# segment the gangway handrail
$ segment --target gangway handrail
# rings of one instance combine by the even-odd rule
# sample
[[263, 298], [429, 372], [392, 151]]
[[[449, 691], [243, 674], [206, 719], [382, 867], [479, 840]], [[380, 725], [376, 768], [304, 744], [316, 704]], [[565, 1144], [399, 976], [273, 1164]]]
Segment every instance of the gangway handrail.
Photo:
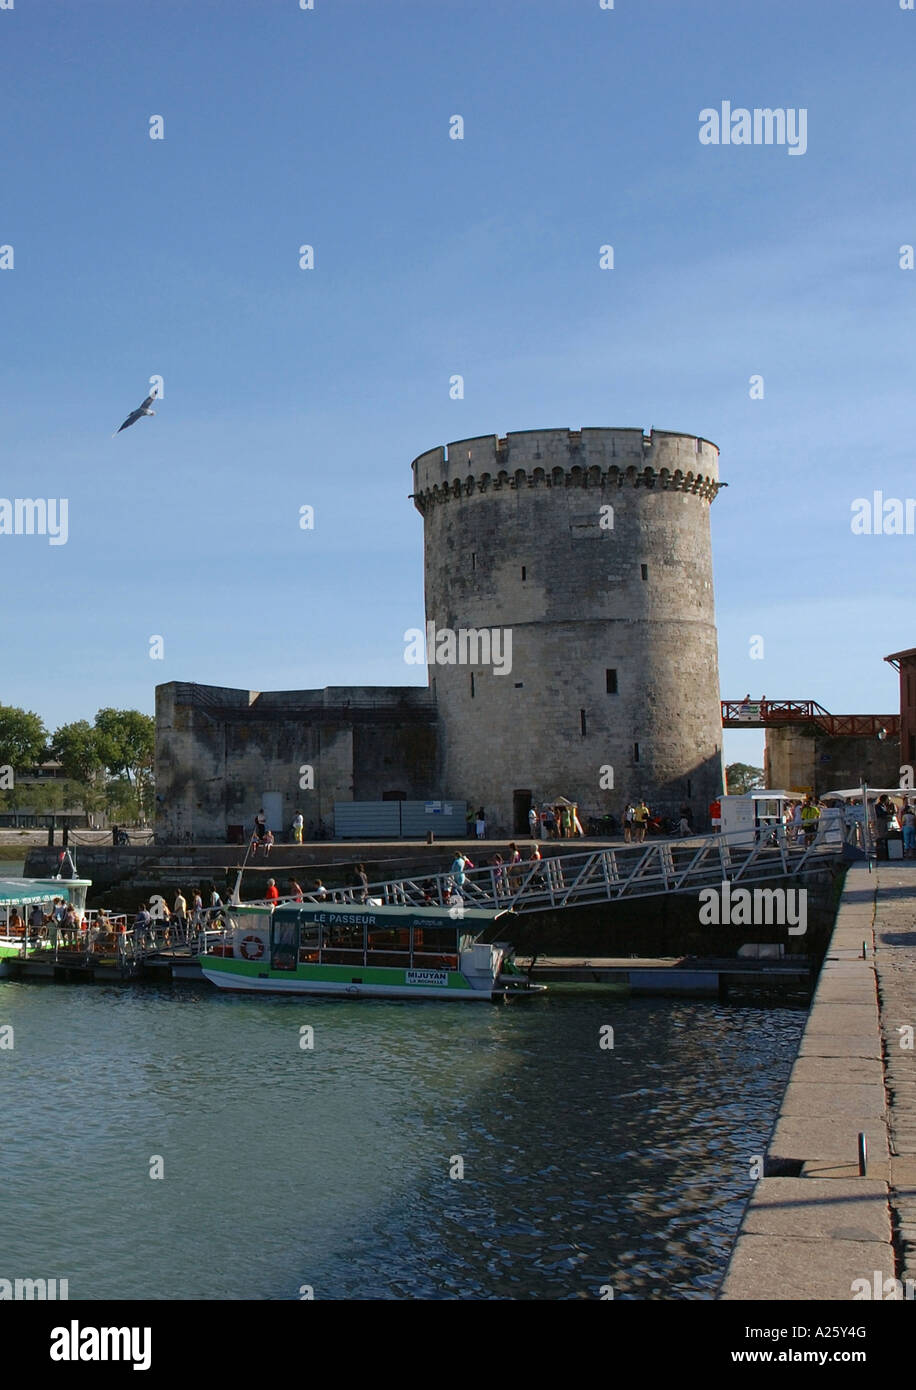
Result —
[[[511, 864], [485, 865], [466, 871], [460, 888], [450, 871], [385, 880], [367, 886], [330, 890], [324, 899], [310, 894], [279, 899], [284, 906], [301, 902], [317, 905], [333, 901], [359, 905], [375, 902], [417, 907], [438, 906], [459, 910], [474, 907], [509, 909], [523, 911], [694, 891], [726, 881], [757, 882], [809, 872], [842, 858], [843, 839], [828, 839], [828, 826], [822, 821], [813, 839], [791, 840], [785, 826], [779, 824], [715, 834], [696, 840], [663, 840], [634, 845], [605, 846]], [[245, 902], [245, 907], [278, 905], [264, 898]]]

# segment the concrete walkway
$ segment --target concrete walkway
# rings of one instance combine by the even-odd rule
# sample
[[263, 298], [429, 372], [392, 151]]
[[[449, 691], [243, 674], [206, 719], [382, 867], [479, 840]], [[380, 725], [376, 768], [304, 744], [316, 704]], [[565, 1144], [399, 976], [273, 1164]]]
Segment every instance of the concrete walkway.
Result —
[[[765, 1174], [752, 1194], [720, 1295], [725, 1300], [852, 1299], [854, 1280], [864, 1280], [885, 1299], [902, 1296], [905, 1286], [892, 1281], [916, 1280], [916, 1057], [911, 1030], [916, 1023], [916, 862], [891, 862], [876, 866], [854, 865], [848, 872], [836, 924], [798, 1054], [766, 1154]], [[867, 1135], [868, 1175], [859, 1176], [857, 1134]]]

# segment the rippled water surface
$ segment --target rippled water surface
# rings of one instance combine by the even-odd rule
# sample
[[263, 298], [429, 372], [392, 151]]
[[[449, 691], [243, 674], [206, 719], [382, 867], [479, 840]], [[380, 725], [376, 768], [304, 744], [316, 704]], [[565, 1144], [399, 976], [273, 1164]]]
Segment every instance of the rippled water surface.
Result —
[[[15, 1048], [1, 1052], [3, 1214], [0, 1277], [68, 1277], [71, 1298], [205, 1298], [296, 1299], [307, 1284], [317, 1298], [593, 1298], [609, 1283], [616, 1298], [709, 1299], [718, 1287], [750, 1186], [749, 1160], [764, 1150], [806, 1017], [802, 1011], [562, 992], [508, 1005], [272, 1000], [217, 995], [206, 986], [58, 986], [0, 981], [0, 1024], [14, 1024]], [[602, 1024], [614, 1028], [614, 1050], [599, 1047]], [[300, 1026], [314, 1028], [314, 1049], [300, 1048]], [[155, 1157], [162, 1159], [164, 1179], [149, 1177]]]

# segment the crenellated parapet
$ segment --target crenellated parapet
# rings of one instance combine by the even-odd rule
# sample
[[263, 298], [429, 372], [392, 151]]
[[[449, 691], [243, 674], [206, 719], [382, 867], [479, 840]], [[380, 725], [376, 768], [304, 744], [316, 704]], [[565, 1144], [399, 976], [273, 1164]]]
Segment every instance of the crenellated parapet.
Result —
[[482, 493], [541, 488], [615, 490], [634, 488], [692, 494], [711, 504], [721, 486], [718, 477], [718, 449], [714, 444], [699, 437], [656, 431], [645, 434], [640, 430], [584, 429], [579, 431], [565, 430], [528, 431], [463, 440], [423, 453], [413, 461], [415, 507], [424, 515], [432, 506]]

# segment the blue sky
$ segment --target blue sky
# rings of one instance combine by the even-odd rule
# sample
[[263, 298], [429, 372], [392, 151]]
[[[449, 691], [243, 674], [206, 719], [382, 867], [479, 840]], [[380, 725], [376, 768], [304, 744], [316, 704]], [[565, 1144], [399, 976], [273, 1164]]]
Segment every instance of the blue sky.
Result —
[[[913, 494], [914, 272], [899, 269], [899, 246], [916, 241], [912, 172], [916, 16], [891, 0], [778, 0], [757, 7], [716, 0], [621, 0], [608, 12], [594, 0], [317, 0], [311, 12], [291, 0], [163, 0], [150, 6], [18, 0], [0, 15], [0, 243], [14, 246], [14, 269], [0, 272], [4, 388], [0, 435], [4, 497], [68, 497], [70, 540], [55, 548], [40, 536], [0, 536], [2, 702], [37, 709], [50, 728], [110, 704], [152, 711], [155, 684], [175, 679], [262, 689], [417, 682], [418, 668], [404, 666], [404, 630], [422, 623], [422, 524], [408, 499], [414, 455], [463, 436], [547, 427], [640, 426], [697, 433], [718, 443], [725, 488], [711, 508], [723, 697], [813, 698], [837, 713], [897, 709], [896, 677], [882, 656], [912, 644], [913, 536], [851, 534], [854, 498]], [[808, 109], [807, 148], [701, 146], [698, 112], [721, 104]], [[156, 416], [111, 439], [156, 373], [166, 385]], [[727, 757], [760, 761], [762, 734], [729, 735]], [[597, 268], [601, 244], [615, 246], [615, 270]], [[315, 246], [315, 270], [298, 269], [302, 243]], [[464, 141], [447, 138], [453, 113], [465, 118]], [[299, 529], [299, 507], [315, 507], [315, 530]], [[449, 399], [451, 374], [465, 377], [465, 399]], [[749, 378], [764, 376], [764, 400], [749, 399]], [[164, 660], [149, 659], [150, 637], [164, 638]], [[149, 139], [151, 116], [164, 118], [164, 140]], [[764, 660], [748, 658], [753, 636], [764, 637]]]

